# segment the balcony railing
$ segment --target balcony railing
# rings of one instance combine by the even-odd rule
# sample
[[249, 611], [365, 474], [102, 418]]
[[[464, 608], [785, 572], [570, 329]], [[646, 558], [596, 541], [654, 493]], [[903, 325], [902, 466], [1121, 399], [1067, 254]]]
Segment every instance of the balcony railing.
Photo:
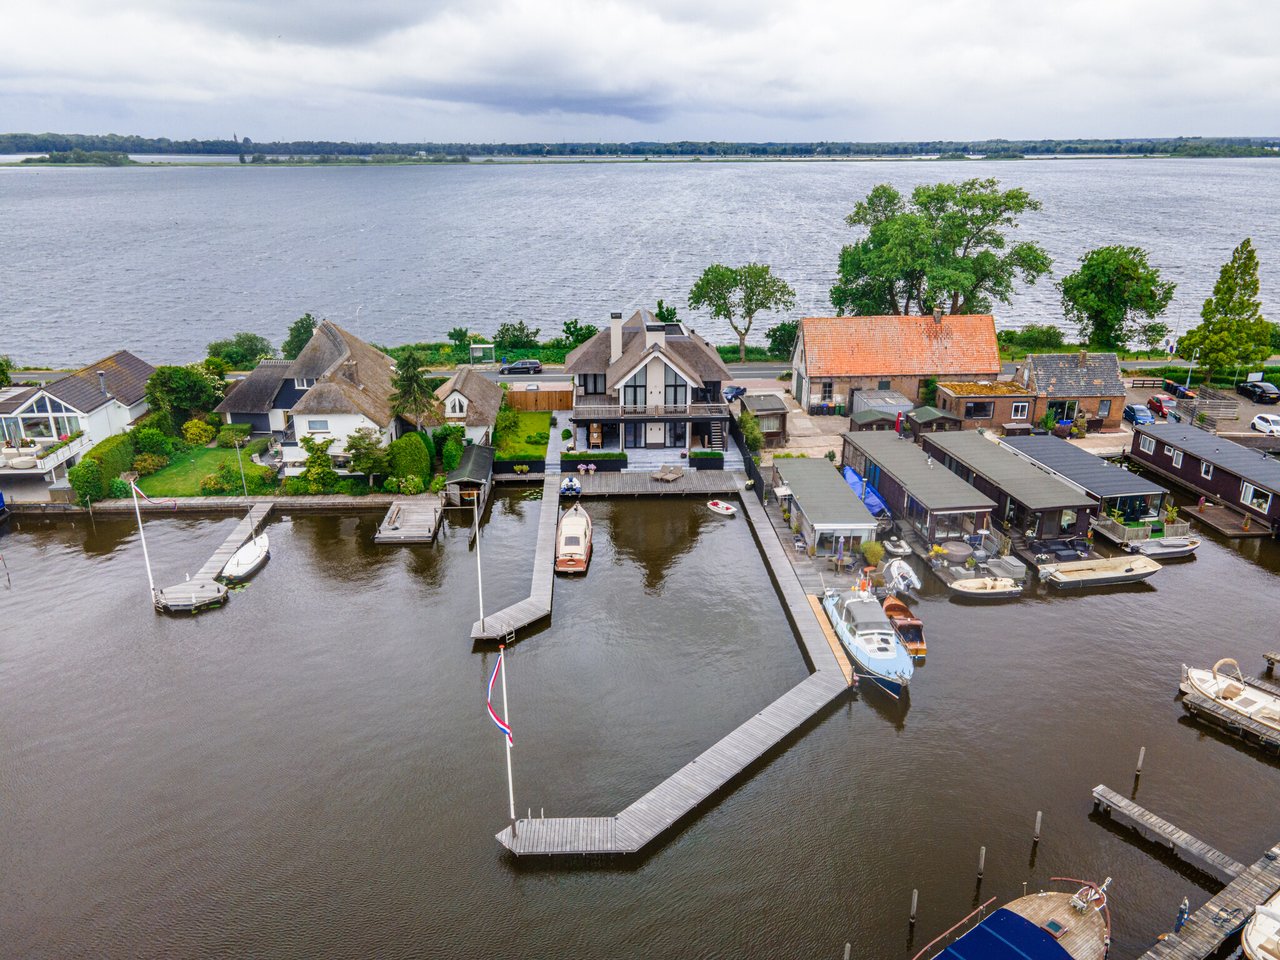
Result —
[[[1096, 527], [1117, 542], [1127, 543], [1144, 541], [1153, 538], [1152, 526], [1160, 522], [1154, 519], [1143, 521], [1138, 527], [1120, 523], [1109, 517], [1096, 517], [1093, 522]], [[1184, 522], [1164, 523], [1160, 536], [1165, 537], [1184, 537], [1190, 535], [1190, 523]]]
[[48, 454], [37, 458], [37, 469], [43, 472], [49, 471], [89, 448], [92, 444], [88, 435], [86, 434], [71, 441]]
[[693, 403], [687, 404], [628, 405], [624, 404], [574, 404], [573, 417], [577, 420], [647, 419], [684, 417], [693, 418], [729, 417], [728, 405], [715, 403]]

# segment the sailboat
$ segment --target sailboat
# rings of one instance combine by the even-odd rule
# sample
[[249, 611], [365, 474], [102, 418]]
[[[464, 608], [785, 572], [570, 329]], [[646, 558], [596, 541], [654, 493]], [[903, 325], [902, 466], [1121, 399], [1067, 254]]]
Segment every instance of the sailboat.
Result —
[[263, 533], [249, 539], [236, 551], [223, 567], [218, 578], [228, 583], [240, 583], [250, 578], [265, 564], [269, 557], [269, 543], [267, 534]]

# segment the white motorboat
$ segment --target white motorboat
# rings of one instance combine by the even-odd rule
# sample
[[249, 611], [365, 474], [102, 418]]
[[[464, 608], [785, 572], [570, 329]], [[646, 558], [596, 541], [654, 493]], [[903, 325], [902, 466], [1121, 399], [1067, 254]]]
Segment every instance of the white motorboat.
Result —
[[269, 543], [267, 534], [263, 533], [250, 539], [237, 550], [224, 566], [218, 578], [230, 583], [243, 582], [255, 574], [266, 562], [269, 557]]
[[575, 503], [560, 519], [557, 530], [557, 541], [554, 568], [556, 573], [586, 574], [592, 551], [592, 525], [590, 517], [580, 503]]
[[883, 608], [871, 592], [869, 581], [863, 580], [857, 589], [842, 591], [828, 589], [824, 594], [823, 607], [838, 638], [854, 662], [855, 670], [859, 676], [869, 679], [892, 696], [898, 698], [906, 691], [913, 673], [913, 658], [899, 638]]
[[719, 515], [730, 516], [737, 512], [737, 508], [733, 505], [724, 501], [718, 500], [712, 500], [707, 503], [708, 508]]
[[912, 551], [910, 546], [903, 540], [897, 537], [890, 537], [882, 541], [885, 551], [892, 555], [902, 557], [910, 555]]
[[1245, 956], [1250, 960], [1280, 960], [1280, 893], [1278, 893], [1256, 908], [1252, 917], [1246, 922], [1241, 935], [1241, 943]]
[[[1274, 687], [1268, 689], [1245, 679], [1236, 660], [1224, 657], [1209, 670], [1183, 666], [1183, 678], [1180, 688], [1184, 693], [1196, 693], [1223, 708], [1255, 722], [1280, 735], [1280, 696]], [[1234, 668], [1234, 676], [1227, 671]]]
[[561, 496], [578, 496], [581, 492], [581, 484], [579, 478], [568, 476], [562, 480], [560, 487], [560, 492]]
[[947, 583], [954, 596], [977, 600], [994, 600], [1011, 599], [1022, 595], [1023, 585], [1012, 579], [1007, 577], [986, 576], [961, 579]]
[[887, 562], [883, 573], [884, 585], [890, 592], [897, 593], [910, 594], [921, 589], [922, 584], [919, 577], [904, 559], [897, 558]]
[[1042, 564], [1038, 568], [1042, 580], [1057, 589], [1071, 589], [1132, 583], [1147, 579], [1161, 569], [1161, 565], [1147, 556], [1131, 554], [1123, 557], [1107, 558]]
[[1138, 541], [1126, 545], [1127, 551], [1163, 561], [1191, 556], [1201, 543], [1200, 538], [1186, 536], [1158, 538]]

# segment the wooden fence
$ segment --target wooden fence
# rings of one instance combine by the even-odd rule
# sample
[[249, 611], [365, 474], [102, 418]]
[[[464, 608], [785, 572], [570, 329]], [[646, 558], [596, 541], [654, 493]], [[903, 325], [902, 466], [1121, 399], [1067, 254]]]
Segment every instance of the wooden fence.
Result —
[[536, 411], [549, 412], [571, 410], [573, 406], [573, 389], [569, 386], [559, 386], [550, 389], [538, 384], [539, 390], [527, 389], [527, 385], [518, 383], [511, 386], [507, 393], [507, 403], [512, 409], [528, 412]]

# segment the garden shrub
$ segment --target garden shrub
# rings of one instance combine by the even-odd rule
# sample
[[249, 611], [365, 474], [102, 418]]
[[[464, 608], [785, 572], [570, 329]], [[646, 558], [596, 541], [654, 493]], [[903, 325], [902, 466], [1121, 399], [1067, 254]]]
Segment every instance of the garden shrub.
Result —
[[102, 499], [104, 494], [101, 465], [98, 461], [85, 458], [78, 464], [68, 470], [67, 478], [76, 495], [79, 502], [87, 504]]
[[433, 494], [443, 492], [447, 484], [446, 477], [442, 474], [437, 474], [432, 479], [430, 485], [430, 490]]
[[525, 443], [531, 446], [546, 446], [549, 441], [549, 432], [538, 432], [536, 433], [525, 435]]
[[352, 478], [345, 478], [338, 483], [337, 492], [345, 495], [354, 496], [366, 496], [370, 491], [368, 485], [364, 481]]
[[102, 484], [131, 469], [135, 453], [133, 437], [129, 432], [109, 437], [93, 447], [85, 454], [84, 459], [97, 461], [100, 467]]
[[281, 486], [281, 493], [288, 496], [304, 496], [308, 494], [307, 483], [299, 476], [285, 478]]
[[564, 441], [568, 441], [572, 436], [572, 429], [566, 428], [561, 431], [561, 439]]
[[446, 473], [450, 472], [457, 468], [460, 462], [463, 451], [463, 446], [461, 442], [451, 437], [445, 444], [441, 453], [441, 465]]
[[500, 409], [495, 420], [495, 433], [509, 433], [518, 429], [520, 420], [518, 411], [509, 407], [504, 404]]
[[406, 495], [417, 495], [423, 493], [426, 488], [425, 484], [421, 476], [413, 475], [401, 479], [400, 484], [400, 493]]
[[742, 432], [745, 445], [749, 451], [756, 452], [764, 446], [764, 437], [756, 417], [748, 410], [743, 409], [739, 417], [739, 425]]
[[213, 440], [217, 432], [215, 428], [198, 419], [190, 419], [183, 425], [182, 434], [185, 441], [195, 447], [203, 447]]
[[135, 450], [139, 453], [167, 457], [172, 455], [172, 440], [158, 429], [153, 427], [138, 427], [133, 430]]
[[142, 453], [135, 457], [132, 466], [139, 476], [150, 476], [169, 464], [169, 458], [163, 455], [151, 453]]
[[217, 446], [229, 449], [235, 447], [237, 443], [245, 444], [252, 431], [252, 427], [248, 424], [225, 424], [219, 430], [217, 436]]
[[878, 565], [884, 557], [885, 550], [883, 545], [876, 541], [869, 540], [861, 542], [860, 550], [869, 565]]
[[242, 485], [240, 470], [233, 459], [222, 463], [215, 472], [201, 479], [200, 490], [202, 495], [241, 495], [247, 487], [249, 495], [265, 495], [274, 492], [276, 485], [275, 473], [271, 468], [249, 463], [244, 463], [244, 480]]
[[109, 498], [114, 499], [118, 499], [127, 498], [131, 496], [130, 484], [118, 477], [112, 479], [108, 485], [107, 493]]
[[251, 456], [255, 455], [260, 456], [267, 451], [269, 444], [268, 438], [262, 437], [250, 441], [244, 448], [246, 455]]
[[216, 413], [207, 413], [202, 416], [202, 419], [209, 425], [213, 427], [217, 430], [221, 428], [224, 424], [222, 416]]
[[151, 411], [139, 419], [135, 427], [135, 432], [145, 429], [155, 429], [168, 436], [175, 436], [177, 432], [171, 415], [168, 410], [158, 409]]
[[451, 439], [455, 439], [461, 444], [465, 443], [465, 429], [462, 425], [452, 424], [436, 428], [432, 433], [436, 457], [442, 456], [445, 444]]
[[427, 451], [428, 462], [434, 462], [437, 455], [436, 451], [436, 447], [431, 433], [427, 431], [422, 431], [417, 434], [422, 441]]
[[430, 454], [421, 434], [417, 432], [410, 432], [391, 443], [388, 454], [389, 469], [392, 476], [402, 479], [415, 476], [421, 479], [430, 476], [431, 464]]

